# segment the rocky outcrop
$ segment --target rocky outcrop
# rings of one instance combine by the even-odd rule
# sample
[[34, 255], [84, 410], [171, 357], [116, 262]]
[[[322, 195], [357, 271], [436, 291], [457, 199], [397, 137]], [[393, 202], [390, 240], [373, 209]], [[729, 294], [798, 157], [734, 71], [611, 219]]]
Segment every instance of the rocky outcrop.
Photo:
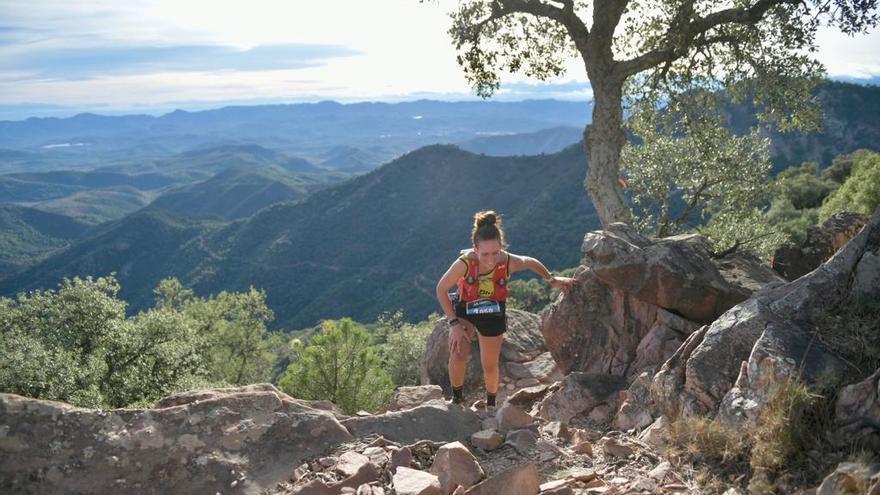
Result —
[[32, 399], [10, 394], [0, 394], [0, 492], [7, 493], [258, 493], [289, 477], [293, 467], [330, 446], [353, 438], [325, 406], [291, 398], [267, 383], [243, 388], [217, 389], [181, 394], [165, 400], [156, 409], [119, 409], [106, 411], [78, 408], [64, 403]]
[[830, 217], [820, 226], [809, 227], [804, 242], [798, 246], [788, 244], [778, 247], [772, 258], [771, 267], [788, 281], [792, 281], [812, 271], [826, 261], [852, 238], [867, 223], [869, 216], [863, 214], [851, 212], [840, 212]]
[[575, 274], [579, 284], [542, 316], [542, 331], [550, 351], [563, 372], [581, 371], [626, 376], [630, 381], [644, 371], [656, 371], [703, 322], [709, 322], [765, 284], [783, 280], [752, 257], [738, 254], [715, 260], [711, 255], [705, 238], [696, 235], [680, 236], [651, 241], [635, 233], [630, 226], [613, 224], [605, 231], [590, 232], [585, 237], [582, 249], [589, 266], [581, 266]]
[[[880, 248], [880, 209], [867, 225], [842, 249], [818, 269], [792, 282], [769, 284], [750, 298], [726, 312], [704, 331], [694, 334], [658, 372], [652, 384], [652, 398], [664, 412], [688, 415], [719, 413], [724, 420], [735, 422], [755, 420], [774, 387], [770, 386], [795, 376], [808, 383], [815, 383], [823, 377], [840, 375], [847, 366], [814, 335], [817, 321], [852, 297], [852, 280], [868, 267], [873, 256]], [[869, 295], [880, 294], [880, 287], [867, 287]]]

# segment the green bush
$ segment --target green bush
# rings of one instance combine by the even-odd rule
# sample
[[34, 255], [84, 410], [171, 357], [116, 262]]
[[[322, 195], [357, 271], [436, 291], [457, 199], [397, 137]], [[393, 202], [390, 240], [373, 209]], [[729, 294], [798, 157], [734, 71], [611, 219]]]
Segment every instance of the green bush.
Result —
[[156, 314], [133, 319], [125, 319], [125, 302], [116, 298], [120, 288], [113, 274], [107, 277], [64, 279], [57, 291], [38, 291], [28, 294], [19, 294], [16, 300], [3, 299], [0, 308], [0, 390], [38, 398], [59, 400], [86, 407], [122, 407], [135, 402], [155, 399], [177, 389], [184, 377], [199, 373], [200, 361], [193, 348], [191, 331], [176, 318], [167, 314]]
[[852, 166], [852, 173], [840, 187], [826, 198], [820, 209], [819, 218], [823, 222], [835, 213], [842, 211], [858, 212], [870, 215], [880, 204], [880, 153], [872, 152], [863, 152], [855, 155]]
[[293, 342], [294, 360], [280, 380], [279, 385], [282, 390], [295, 397], [310, 400], [328, 400], [339, 406], [347, 413], [352, 414], [359, 410], [376, 411], [386, 403], [394, 388], [391, 378], [381, 366], [381, 360], [375, 346], [371, 344], [371, 336], [363, 326], [346, 317], [337, 321], [325, 320], [319, 333], [314, 336], [307, 346], [297, 340]]
[[384, 367], [389, 374], [395, 386], [412, 386], [420, 384], [420, 376], [419, 365], [423, 358], [427, 340], [433, 330], [434, 323], [440, 316], [433, 313], [427, 320], [414, 324], [406, 323], [402, 309], [391, 313], [383, 313], [379, 318], [378, 324], [380, 331], [385, 337], [385, 343], [381, 346], [382, 356], [385, 363]]
[[175, 279], [164, 279], [156, 289], [157, 299], [155, 307], [129, 318], [125, 316], [126, 303], [117, 298], [120, 287], [114, 275], [105, 277], [64, 279], [58, 289], [18, 295], [16, 299], [0, 298], [0, 390], [36, 398], [58, 400], [85, 407], [107, 408], [143, 406], [177, 391], [200, 387], [251, 383], [268, 380], [281, 335], [267, 335], [266, 322], [273, 316], [265, 304], [265, 293], [252, 289], [246, 293], [225, 293], [206, 299], [196, 297]]

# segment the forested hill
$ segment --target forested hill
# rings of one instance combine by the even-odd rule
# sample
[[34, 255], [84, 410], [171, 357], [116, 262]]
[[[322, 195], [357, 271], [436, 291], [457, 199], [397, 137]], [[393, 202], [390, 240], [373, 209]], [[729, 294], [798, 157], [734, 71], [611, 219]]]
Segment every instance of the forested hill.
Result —
[[433, 145], [413, 151], [369, 173], [312, 194], [303, 201], [278, 203], [249, 218], [226, 225], [179, 219], [150, 207], [104, 227], [94, 236], [13, 277], [0, 281], [0, 294], [9, 295], [28, 289], [54, 287], [63, 276], [105, 274], [115, 270], [123, 288], [120, 296], [129, 302], [131, 312], [152, 304], [152, 289], [163, 276], [176, 276], [200, 294], [247, 289], [250, 285], [267, 290], [267, 301], [276, 313], [275, 327], [302, 328], [324, 318], [347, 316], [370, 322], [379, 312], [400, 307], [414, 320], [438, 309], [433, 286], [461, 249], [468, 246], [473, 212], [490, 207], [503, 213], [511, 251], [536, 256], [552, 268], [565, 268], [579, 263], [578, 247], [584, 232], [600, 226], [582, 184], [586, 166], [581, 145], [575, 145], [553, 155], [503, 158], [476, 155], [449, 145]]
[[[777, 172], [790, 166], [798, 165], [805, 161], [816, 161], [823, 167], [828, 167], [835, 156], [862, 148], [880, 150], [880, 121], [877, 117], [880, 113], [880, 86], [869, 86], [847, 83], [828, 81], [817, 89], [817, 94], [823, 113], [823, 127], [819, 131], [810, 133], [792, 132], [788, 133], [770, 132], [771, 146], [771, 159]], [[743, 133], [756, 123], [756, 112], [754, 107], [749, 105], [728, 106], [731, 126], [736, 133]]]

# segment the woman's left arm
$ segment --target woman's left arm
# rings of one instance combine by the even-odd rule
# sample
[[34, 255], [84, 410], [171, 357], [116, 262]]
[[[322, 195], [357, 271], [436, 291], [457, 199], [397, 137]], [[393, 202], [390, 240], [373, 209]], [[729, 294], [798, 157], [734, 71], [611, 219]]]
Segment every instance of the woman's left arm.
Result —
[[575, 279], [567, 277], [555, 277], [540, 261], [535, 258], [527, 256], [521, 256], [508, 253], [510, 257], [510, 273], [527, 269], [536, 273], [550, 283], [550, 285], [567, 293], [573, 285], [578, 284]]

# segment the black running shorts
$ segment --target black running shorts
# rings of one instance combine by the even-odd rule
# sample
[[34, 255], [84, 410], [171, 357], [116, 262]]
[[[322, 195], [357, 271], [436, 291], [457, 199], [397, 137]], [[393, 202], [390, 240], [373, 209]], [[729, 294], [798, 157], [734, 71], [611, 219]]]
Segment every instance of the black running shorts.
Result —
[[482, 299], [469, 304], [459, 301], [454, 303], [456, 317], [466, 320], [472, 323], [480, 334], [484, 336], [497, 336], [503, 334], [506, 330], [506, 301], [497, 302], [489, 299]]

